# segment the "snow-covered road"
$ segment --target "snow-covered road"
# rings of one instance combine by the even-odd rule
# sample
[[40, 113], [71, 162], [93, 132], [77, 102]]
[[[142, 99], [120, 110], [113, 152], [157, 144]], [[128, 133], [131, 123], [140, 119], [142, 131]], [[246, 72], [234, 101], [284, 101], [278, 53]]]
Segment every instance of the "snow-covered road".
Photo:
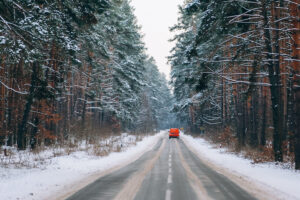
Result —
[[[180, 140], [167, 140], [167, 131], [163, 131], [153, 136], [145, 137], [143, 140], [121, 152], [112, 153], [105, 157], [92, 156], [83, 151], [74, 152], [67, 156], [67, 155], [53, 157], [46, 161], [42, 167], [34, 168], [8, 168], [0, 167], [0, 200], [17, 200], [64, 199], [80, 189], [93, 182], [99, 178], [122, 169], [126, 170], [126, 165], [130, 166], [140, 158], [145, 157], [145, 162], [149, 168], [141, 168], [135, 165], [128, 171], [133, 171], [133, 175], [138, 177], [141, 187], [139, 191], [135, 191], [133, 196], [141, 197], [147, 194], [148, 186], [153, 186], [152, 189], [158, 188], [160, 190], [163, 188], [170, 189], [163, 192], [169, 191], [168, 195], [155, 193], [157, 197], [162, 196], [171, 197], [172, 192], [179, 191], [179, 189], [171, 190], [177, 183], [178, 188], [185, 188], [187, 184], [180, 184], [180, 182], [185, 180], [176, 175], [182, 174], [182, 177], [193, 177], [198, 180], [200, 186], [203, 185], [208, 194], [214, 195], [215, 190], [210, 190], [206, 183], [213, 184], [214, 181], [202, 182], [196, 177], [203, 176], [211, 177], [209, 174], [203, 174], [207, 165], [210, 169], [208, 171], [214, 179], [226, 180], [222, 178], [223, 175], [232, 181], [231, 185], [236, 185], [236, 189], [240, 187], [251, 195], [259, 199], [278, 199], [291, 200], [300, 199], [300, 173], [290, 169], [284, 169], [283, 167], [272, 164], [252, 164], [251, 161], [227, 152], [226, 149], [216, 148], [212, 145], [203, 139], [182, 134]], [[155, 156], [146, 159], [145, 153], [153, 149], [153, 148], [159, 141], [164, 141], [166, 147]], [[167, 180], [167, 185], [156, 183], [149, 180], [162, 180], [163, 184]], [[134, 173], [134, 167], [137, 171], [142, 170], [141, 173]], [[200, 159], [199, 161], [192, 155], [197, 155]], [[188, 147], [194, 153], [189, 153]], [[239, 195], [232, 190], [232, 194]], [[193, 191], [188, 186], [187, 189]], [[184, 181], [190, 181], [188, 178]], [[193, 199], [191, 191], [190, 196]], [[203, 167], [195, 167], [199, 165]]]

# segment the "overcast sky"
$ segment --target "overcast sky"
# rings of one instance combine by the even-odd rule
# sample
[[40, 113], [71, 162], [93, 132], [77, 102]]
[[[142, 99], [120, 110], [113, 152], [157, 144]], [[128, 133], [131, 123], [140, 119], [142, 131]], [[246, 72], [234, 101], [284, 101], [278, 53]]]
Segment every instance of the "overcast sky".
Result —
[[177, 23], [178, 13], [178, 5], [182, 4], [184, 0], [132, 0], [132, 5], [135, 9], [135, 14], [138, 20], [138, 24], [142, 26], [142, 32], [145, 36], [144, 37], [144, 41], [148, 49], [147, 53], [155, 59], [160, 71], [165, 73], [168, 77], [170, 72], [170, 67], [167, 63], [167, 59], [166, 57], [170, 55], [169, 52], [173, 46], [168, 40], [172, 38], [172, 35], [169, 31], [169, 27], [170, 27]]

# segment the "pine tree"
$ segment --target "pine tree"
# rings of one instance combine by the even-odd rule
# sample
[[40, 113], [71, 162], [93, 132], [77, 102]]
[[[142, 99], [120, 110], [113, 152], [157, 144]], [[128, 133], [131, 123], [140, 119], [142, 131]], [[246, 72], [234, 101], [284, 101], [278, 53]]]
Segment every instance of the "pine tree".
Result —
[[[291, 40], [293, 35], [290, 31], [290, 27], [296, 26], [291, 23], [294, 15], [292, 2], [282, 0], [266, 1], [203, 1], [195, 0], [186, 2], [181, 10], [181, 17], [178, 24], [173, 28], [181, 31], [179, 35], [175, 37], [177, 43], [170, 58], [172, 69], [174, 92], [180, 107], [187, 105], [185, 112], [191, 129], [197, 130], [199, 125], [221, 124], [223, 128], [229, 127], [234, 131], [239, 143], [240, 148], [249, 145], [253, 148], [266, 144], [266, 140], [272, 139], [275, 161], [284, 161], [283, 150], [288, 148], [285, 144], [290, 143], [290, 147], [294, 146], [294, 123], [293, 112], [292, 78], [293, 74], [292, 67], [292, 47], [297, 39]], [[265, 133], [268, 125], [274, 127], [271, 137]], [[182, 93], [187, 84], [190, 91]]]

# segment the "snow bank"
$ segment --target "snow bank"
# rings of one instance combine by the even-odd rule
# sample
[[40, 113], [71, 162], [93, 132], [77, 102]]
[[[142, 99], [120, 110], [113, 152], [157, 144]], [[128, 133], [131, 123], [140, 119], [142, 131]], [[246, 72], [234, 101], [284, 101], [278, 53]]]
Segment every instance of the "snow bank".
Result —
[[[82, 151], [73, 153], [68, 156], [59, 156], [47, 160], [47, 165], [42, 168], [23, 169], [9, 168], [0, 168], [0, 200], [39, 200], [47, 198], [51, 195], [55, 194], [74, 182], [78, 182], [83, 179], [94, 174], [105, 171], [118, 166], [135, 160], [146, 151], [150, 150], [164, 133], [163, 131], [153, 136], [146, 137], [141, 141], [135, 146], [128, 147], [126, 151], [112, 153], [105, 157], [98, 157], [89, 155], [88, 152], [84, 152]], [[133, 140], [133, 136], [129, 136], [126, 138], [122, 137], [122, 140]]]
[[227, 152], [225, 148], [216, 148], [202, 138], [194, 138], [188, 135], [182, 135], [182, 137], [186, 143], [194, 149], [203, 157], [215, 164], [223, 167], [233, 172], [247, 177], [247, 179], [256, 183], [259, 182], [259, 185], [267, 185], [279, 192], [280, 198], [285, 199], [300, 199], [300, 172], [290, 169], [285, 169], [273, 163], [255, 164], [250, 163], [253, 161], [240, 157], [235, 154]]

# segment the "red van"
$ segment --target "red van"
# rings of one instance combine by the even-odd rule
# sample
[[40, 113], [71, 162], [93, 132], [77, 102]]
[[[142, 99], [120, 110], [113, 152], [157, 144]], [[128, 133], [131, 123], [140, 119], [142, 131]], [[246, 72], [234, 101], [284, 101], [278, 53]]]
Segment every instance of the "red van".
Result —
[[174, 137], [175, 138], [179, 138], [179, 134], [180, 132], [178, 128], [171, 128], [169, 131], [169, 139]]

